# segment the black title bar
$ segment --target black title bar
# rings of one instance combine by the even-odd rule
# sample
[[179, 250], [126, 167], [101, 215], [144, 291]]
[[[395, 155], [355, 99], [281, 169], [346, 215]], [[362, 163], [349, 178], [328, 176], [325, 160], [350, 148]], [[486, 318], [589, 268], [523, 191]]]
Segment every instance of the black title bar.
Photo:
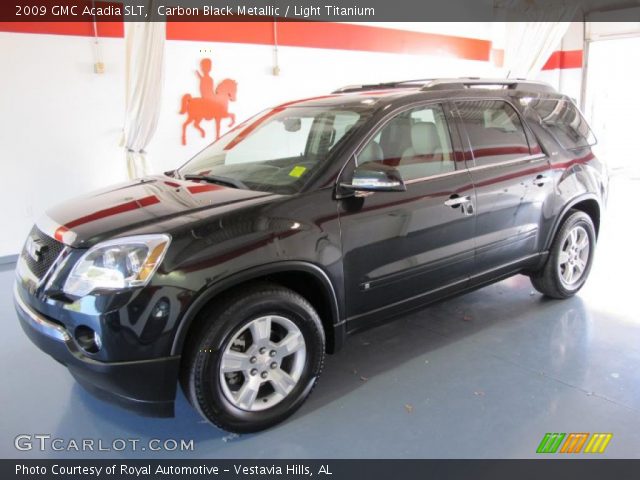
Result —
[[111, 22], [134, 21], [275, 21], [348, 21], [353, 22], [428, 21], [558, 21], [581, 20], [596, 12], [608, 12], [607, 21], [640, 21], [640, 2], [635, 0], [397, 0], [159, 0], [3, 0], [0, 4], [0, 22], [51, 22], [88, 21]]

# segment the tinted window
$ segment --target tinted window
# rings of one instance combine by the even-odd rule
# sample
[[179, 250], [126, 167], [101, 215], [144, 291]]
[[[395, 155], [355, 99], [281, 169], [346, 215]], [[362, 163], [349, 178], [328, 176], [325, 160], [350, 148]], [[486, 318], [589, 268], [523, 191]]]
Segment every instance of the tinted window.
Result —
[[540, 117], [542, 123], [565, 149], [580, 148], [596, 144], [596, 139], [587, 123], [573, 103], [565, 100], [558, 100], [544, 99], [532, 101], [530, 105]]
[[487, 101], [474, 101], [458, 102], [457, 105], [463, 125], [468, 135], [476, 165], [485, 165], [513, 160], [530, 154], [530, 149], [522, 123], [514, 108], [506, 102], [497, 100], [489, 100]]
[[364, 148], [357, 157], [358, 165], [368, 162], [377, 162], [390, 166], [396, 167], [405, 181], [446, 173], [455, 170], [449, 131], [442, 107], [438, 105], [430, 105], [402, 112], [387, 122]]

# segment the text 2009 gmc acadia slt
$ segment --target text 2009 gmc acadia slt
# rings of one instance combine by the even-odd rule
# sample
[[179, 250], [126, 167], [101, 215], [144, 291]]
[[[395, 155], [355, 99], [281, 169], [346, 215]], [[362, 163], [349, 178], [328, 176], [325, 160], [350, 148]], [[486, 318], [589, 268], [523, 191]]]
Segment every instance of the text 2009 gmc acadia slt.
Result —
[[229, 431], [248, 432], [268, 428], [292, 414], [310, 394], [322, 370], [324, 355], [339, 350], [347, 334], [441, 299], [520, 273], [529, 275], [535, 288], [551, 298], [572, 297], [588, 279], [608, 184], [605, 166], [592, 154], [593, 134], [571, 99], [544, 84], [518, 80], [442, 79], [346, 87], [324, 97], [292, 102], [261, 113], [238, 126], [176, 170], [111, 187], [50, 209], [31, 231], [18, 261], [14, 298], [21, 324], [33, 343], [67, 367], [80, 383], [100, 396], [143, 413], [170, 417], [179, 381], [193, 406], [209, 421]]

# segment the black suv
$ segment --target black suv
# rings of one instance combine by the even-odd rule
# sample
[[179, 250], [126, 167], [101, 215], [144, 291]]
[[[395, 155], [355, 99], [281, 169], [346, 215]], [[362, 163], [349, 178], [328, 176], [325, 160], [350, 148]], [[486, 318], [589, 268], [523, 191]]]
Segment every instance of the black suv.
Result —
[[346, 335], [437, 300], [474, 289], [519, 273], [529, 274], [535, 289], [552, 298], [573, 296], [586, 281], [592, 262], [608, 183], [604, 165], [592, 154], [593, 134], [572, 101], [545, 84], [520, 80], [443, 79], [345, 87], [329, 95], [288, 103], [258, 114], [235, 128], [175, 171], [118, 185], [52, 208], [30, 233], [18, 263], [14, 298], [21, 325], [34, 343], [67, 367], [79, 382], [98, 395], [149, 415], [172, 416], [178, 381], [195, 408], [209, 421], [229, 431], [248, 432], [268, 428], [292, 414], [310, 394], [322, 369], [325, 354], [341, 348]]

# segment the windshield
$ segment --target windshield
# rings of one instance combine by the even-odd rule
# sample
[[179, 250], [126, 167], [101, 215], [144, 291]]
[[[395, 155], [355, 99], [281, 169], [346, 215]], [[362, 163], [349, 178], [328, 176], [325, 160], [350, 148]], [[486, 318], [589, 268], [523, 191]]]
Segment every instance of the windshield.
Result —
[[301, 189], [313, 172], [322, 167], [333, 150], [348, 137], [354, 126], [363, 120], [363, 112], [342, 107], [323, 106], [319, 107], [279, 107], [262, 113], [238, 126], [199, 153], [178, 171], [181, 176], [194, 175], [226, 179], [235, 181], [236, 185], [249, 189], [284, 194], [296, 193]]

